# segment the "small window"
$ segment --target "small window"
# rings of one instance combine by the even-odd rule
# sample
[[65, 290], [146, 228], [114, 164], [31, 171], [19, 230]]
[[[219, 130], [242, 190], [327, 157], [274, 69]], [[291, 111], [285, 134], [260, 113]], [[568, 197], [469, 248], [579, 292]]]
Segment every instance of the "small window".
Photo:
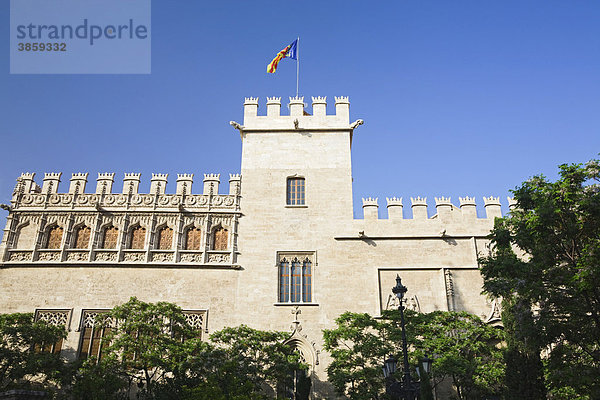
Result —
[[201, 230], [197, 228], [189, 228], [186, 232], [185, 250], [200, 250], [201, 248]]
[[62, 243], [63, 227], [55, 226], [49, 230], [47, 236], [46, 242], [44, 248], [49, 249], [60, 249]]
[[279, 264], [279, 302], [289, 302], [289, 261], [284, 257]]
[[101, 318], [106, 315], [107, 311], [92, 311], [84, 310], [82, 316], [81, 336], [78, 354], [78, 359], [86, 359], [93, 356], [100, 360], [104, 349], [110, 344], [105, 338], [111, 333], [111, 325], [112, 325], [108, 319], [106, 326], [101, 326], [98, 323]]
[[222, 251], [227, 250], [228, 246], [228, 232], [226, 228], [220, 227], [215, 230], [213, 234], [213, 250], [217, 250]]
[[172, 249], [173, 235], [173, 229], [172, 229], [168, 227], [164, 227], [159, 231], [158, 238], [157, 248], [161, 250], [168, 250]]
[[74, 248], [79, 249], [87, 249], [89, 246], [91, 233], [91, 229], [85, 225], [78, 228], [75, 233], [75, 241]]
[[187, 324], [191, 327], [194, 332], [196, 338], [201, 339], [205, 321], [206, 311], [202, 311], [184, 310], [183, 313], [185, 317]]
[[305, 178], [288, 178], [287, 183], [287, 205], [305, 205]]
[[[70, 310], [36, 310], [34, 317], [34, 322], [43, 321], [50, 325], [62, 327], [66, 329], [70, 315]], [[63, 339], [61, 338], [54, 343], [34, 343], [34, 351], [40, 353], [48, 353], [59, 354], [62, 349]]]
[[142, 227], [138, 226], [134, 228], [133, 228], [131, 232], [130, 243], [129, 249], [143, 249], [145, 244], [146, 229]]
[[279, 261], [278, 270], [278, 283], [279, 287], [278, 294], [278, 301], [281, 303], [308, 303], [312, 302], [312, 263], [311, 259], [312, 255], [307, 256], [298, 255], [300, 256], [281, 256]]
[[311, 264], [310, 260], [306, 259], [303, 263], [302, 268], [302, 302], [312, 302], [312, 297], [311, 295], [312, 291], [312, 283]]
[[86, 359], [91, 356], [95, 356], [100, 360], [102, 351], [109, 345], [108, 341], [104, 340], [105, 337], [110, 334], [112, 328], [108, 327], [101, 328], [99, 327], [84, 327], [82, 330], [82, 337], [80, 349], [78, 356], [79, 359]]
[[103, 240], [101, 248], [106, 249], [115, 249], [117, 246], [119, 230], [115, 227], [113, 226], [112, 226], [105, 228], [103, 236]]

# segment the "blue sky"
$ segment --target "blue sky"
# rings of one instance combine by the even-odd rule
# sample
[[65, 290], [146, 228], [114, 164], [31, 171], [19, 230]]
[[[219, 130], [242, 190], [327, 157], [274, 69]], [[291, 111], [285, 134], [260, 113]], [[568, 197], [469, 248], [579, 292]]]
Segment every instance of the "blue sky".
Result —
[[9, 1], [0, 2], [0, 119], [0, 202], [9, 202], [16, 178], [24, 171], [37, 172], [36, 181], [41, 184], [44, 172], [64, 172], [60, 191], [66, 191], [72, 172], [90, 172], [88, 191], [94, 190], [97, 172], [116, 172], [115, 191], [120, 191], [123, 172], [142, 172], [141, 192], [149, 190], [151, 172], [170, 173], [168, 192], [174, 192], [176, 173], [195, 173], [195, 192], [201, 191], [202, 173], [239, 173], [241, 144], [238, 132], [229, 126], [228, 120], [241, 121], [244, 96], [260, 96], [263, 113], [265, 96], [289, 96], [295, 93], [295, 62], [284, 59], [275, 75], [266, 74], [266, 65], [280, 49], [300, 35], [300, 92], [310, 104], [310, 96], [327, 96], [331, 113], [334, 95], [349, 95], [351, 103], [351, 119], [365, 119], [353, 138], [354, 214], [361, 216], [361, 197], [379, 197], [380, 213], [385, 216], [385, 196], [402, 196], [407, 210], [411, 196], [427, 196], [432, 213], [435, 196], [449, 196], [458, 205], [458, 196], [473, 195], [482, 207], [482, 196], [498, 195], [505, 206], [508, 191], [532, 175], [542, 173], [555, 179], [558, 164], [587, 161], [600, 153], [600, 1], [397, 1], [393, 2], [313, 1], [229, 1], [217, 2], [153, 0], [152, 5], [152, 73], [148, 75], [9, 75]]

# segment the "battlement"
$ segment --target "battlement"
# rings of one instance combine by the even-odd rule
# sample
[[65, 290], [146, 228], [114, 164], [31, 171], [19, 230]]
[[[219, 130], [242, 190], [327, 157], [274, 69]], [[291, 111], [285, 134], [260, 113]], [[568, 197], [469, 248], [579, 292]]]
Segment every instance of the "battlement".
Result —
[[[73, 203], [84, 205], [89, 205], [100, 202], [103, 196], [114, 197], [113, 188], [115, 173], [98, 173], [96, 189], [95, 193], [85, 193], [89, 173], [73, 173], [70, 180], [69, 191], [65, 193], [58, 193], [62, 173], [45, 173], [42, 190], [34, 181], [35, 173], [23, 173], [17, 179], [13, 199], [15, 207], [26, 205], [46, 207], [57, 199], [61, 200], [54, 204], [62, 206]], [[138, 195], [145, 196], [188, 196], [218, 195], [220, 179], [220, 174], [204, 174], [204, 190], [202, 194], [192, 195], [192, 187], [194, 174], [177, 174], [177, 189], [175, 195], [165, 194], [168, 181], [168, 173], [153, 173], [150, 182], [150, 191], [146, 194], [139, 193], [139, 187], [141, 180], [141, 173], [125, 173], [123, 179], [123, 190], [120, 204], [125, 204], [129, 197]], [[230, 174], [230, 196], [238, 196], [241, 183], [241, 174]], [[148, 205], [155, 200], [145, 200]], [[207, 204], [203, 199], [199, 203]], [[85, 198], [90, 197], [89, 203]]]
[[[498, 197], [483, 197], [485, 206], [486, 218], [477, 218], [477, 212], [475, 198], [469, 196], [459, 197], [460, 203], [460, 207], [455, 206], [452, 202], [450, 197], [441, 196], [433, 198], [435, 199], [436, 214], [429, 218], [428, 215], [428, 205], [426, 197], [411, 197], [412, 220], [439, 220], [443, 222], [459, 222], [467, 220], [492, 220], [497, 217], [502, 217], [501, 208], [501, 204]], [[387, 199], [388, 220], [401, 220], [405, 219], [403, 215], [403, 207], [402, 198], [393, 197]], [[364, 220], [378, 220], [378, 198], [362, 198]], [[510, 208], [514, 208], [516, 204], [513, 198], [508, 197], [508, 203]]]
[[341, 130], [352, 130], [361, 124], [359, 123], [350, 124], [349, 115], [349, 98], [345, 96], [335, 96], [335, 114], [327, 115], [327, 96], [312, 96], [312, 115], [307, 111], [303, 96], [289, 97], [289, 115], [281, 115], [281, 97], [267, 97], [266, 108], [266, 115], [258, 115], [259, 101], [258, 97], [246, 97], [244, 103], [244, 119], [242, 125], [231, 120], [231, 125], [242, 131], [263, 130], [303, 130], [307, 129], [316, 130], [326, 130], [330, 129]]
[[366, 198], [362, 198], [364, 218], [367, 219], [371, 220], [375, 219], [375, 221], [378, 217], [378, 198], [375, 198], [370, 197]]
[[34, 179], [35, 175], [35, 173], [23, 172], [20, 177], [23, 179]]
[[402, 197], [398, 198], [397, 197], [393, 197], [391, 198], [386, 198], [388, 208], [394, 206], [403, 206], [402, 199]]
[[464, 197], [459, 197], [459, 199], [461, 207], [465, 206], [466, 205], [471, 205], [476, 206], [475, 197], [472, 197], [466, 196]]
[[85, 187], [87, 183], [87, 181], [88, 173], [73, 173], [70, 182], [69, 193], [81, 193], [85, 192]]
[[510, 211], [511, 210], [517, 207], [517, 202], [514, 198], [508, 197], [507, 198], [509, 206]]

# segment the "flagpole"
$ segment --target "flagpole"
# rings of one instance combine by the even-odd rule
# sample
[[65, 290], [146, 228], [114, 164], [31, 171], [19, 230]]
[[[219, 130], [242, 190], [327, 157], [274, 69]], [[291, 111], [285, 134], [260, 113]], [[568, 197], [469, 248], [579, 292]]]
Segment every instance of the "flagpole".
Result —
[[297, 72], [296, 97], [300, 96], [299, 95], [299, 66], [300, 62], [299, 53], [299, 36], [297, 39], [296, 53], [297, 63]]

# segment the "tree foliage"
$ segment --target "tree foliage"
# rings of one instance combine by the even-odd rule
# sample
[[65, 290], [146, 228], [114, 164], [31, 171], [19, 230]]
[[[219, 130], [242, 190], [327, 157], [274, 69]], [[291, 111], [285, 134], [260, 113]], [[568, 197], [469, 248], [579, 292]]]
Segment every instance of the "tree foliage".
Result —
[[[447, 378], [454, 386], [459, 399], [472, 399], [501, 391], [501, 384], [504, 371], [501, 355], [501, 350], [496, 347], [501, 338], [500, 333], [496, 328], [486, 325], [476, 316], [463, 312], [444, 312], [440, 311], [424, 314], [406, 311], [406, 326], [411, 364], [415, 367], [424, 355], [435, 355], [431, 375], [434, 387]], [[339, 394], [354, 399], [376, 399], [383, 398], [385, 384], [381, 368], [386, 358], [391, 354], [398, 360], [402, 360], [400, 319], [398, 311], [386, 311], [382, 318], [374, 318], [366, 314], [344, 313], [336, 320], [337, 328], [324, 331], [325, 349], [330, 352], [333, 360], [327, 370], [329, 379]]]
[[134, 395], [142, 399], [157, 399], [218, 400], [222, 399], [251, 400], [275, 397], [275, 389], [290, 383], [292, 370], [305, 368], [300, 362], [299, 357], [285, 341], [287, 337], [286, 333], [260, 331], [245, 326], [226, 328], [211, 335], [209, 343], [200, 339], [200, 332], [196, 331], [186, 323], [185, 315], [179, 307], [170, 303], [146, 303], [132, 297], [127, 303], [117, 307], [102, 317], [98, 323], [112, 330], [104, 339], [109, 345], [103, 348], [100, 360], [93, 357], [85, 361], [78, 371], [71, 389], [73, 397], [79, 399], [127, 399]]
[[64, 360], [58, 355], [42, 349], [65, 338], [66, 334], [64, 327], [50, 325], [43, 321], [34, 321], [32, 313], [16, 313], [14, 314], [0, 314], [0, 391], [15, 388], [54, 388], [61, 382], [66, 368]]
[[600, 291], [598, 284], [600, 277], [600, 165], [597, 159], [584, 164], [560, 165], [560, 178], [553, 182], [542, 176], [533, 177], [514, 190], [516, 206], [505, 219], [497, 219], [491, 235], [493, 252], [481, 260], [485, 291], [496, 296], [500, 296], [527, 309], [516, 316], [531, 314], [533, 323], [527, 325], [527, 333], [518, 327], [514, 332], [516, 350], [533, 352], [543, 348], [549, 356], [544, 360], [546, 382], [551, 394], [557, 398], [600, 398]]

